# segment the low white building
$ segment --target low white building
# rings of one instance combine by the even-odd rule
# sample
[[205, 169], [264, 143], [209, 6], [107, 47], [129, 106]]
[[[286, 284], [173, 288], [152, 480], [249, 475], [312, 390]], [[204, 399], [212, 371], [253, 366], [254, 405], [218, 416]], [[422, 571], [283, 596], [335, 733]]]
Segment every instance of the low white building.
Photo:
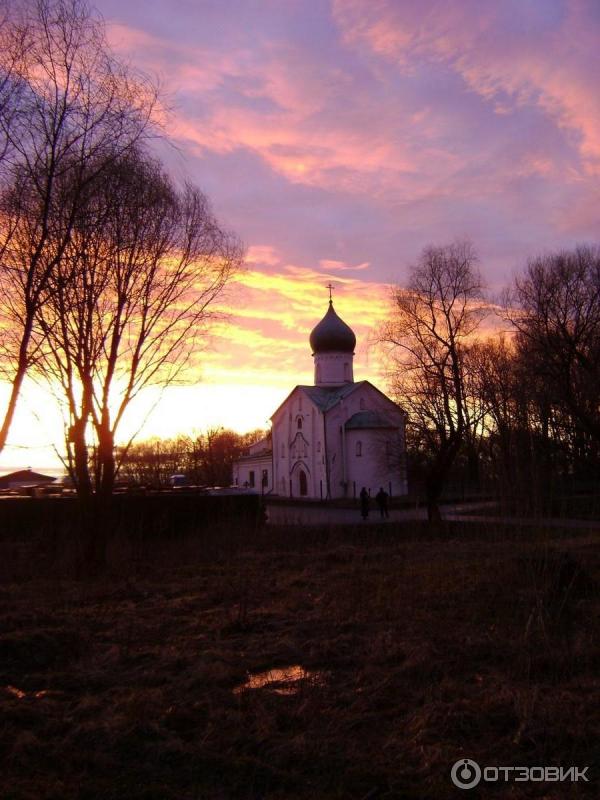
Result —
[[374, 496], [381, 486], [392, 496], [407, 494], [405, 447], [405, 411], [367, 380], [354, 382], [353, 361], [356, 339], [352, 329], [336, 314], [331, 299], [327, 313], [310, 334], [315, 373], [315, 385], [297, 385], [272, 416], [271, 452], [260, 448], [237, 462], [234, 468], [238, 486], [251, 484], [250, 474], [254, 474], [254, 484], [260, 490], [257, 476], [267, 475], [269, 491], [281, 496], [309, 498], [327, 498], [356, 497], [364, 486]]
[[239, 458], [233, 465], [233, 484], [240, 488], [250, 489], [264, 494], [272, 492], [273, 486], [273, 466], [271, 442], [270, 436], [255, 443], [248, 448], [248, 454]]

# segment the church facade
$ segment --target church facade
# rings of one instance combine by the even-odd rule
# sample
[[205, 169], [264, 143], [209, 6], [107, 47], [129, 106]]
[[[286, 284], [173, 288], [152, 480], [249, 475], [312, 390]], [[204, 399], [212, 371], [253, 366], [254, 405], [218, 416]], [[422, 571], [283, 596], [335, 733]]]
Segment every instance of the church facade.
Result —
[[[310, 344], [314, 361], [314, 385], [297, 385], [271, 417], [270, 465], [266, 463], [267, 442], [257, 443], [256, 449], [234, 465], [234, 481], [239, 486], [251, 486], [280, 496], [319, 499], [357, 497], [364, 486], [374, 495], [382, 486], [392, 497], [407, 493], [405, 446], [405, 411], [367, 380], [354, 382], [353, 361], [356, 339], [354, 332], [337, 314], [330, 299], [328, 311], [310, 334]], [[260, 483], [255, 482], [260, 474]]]

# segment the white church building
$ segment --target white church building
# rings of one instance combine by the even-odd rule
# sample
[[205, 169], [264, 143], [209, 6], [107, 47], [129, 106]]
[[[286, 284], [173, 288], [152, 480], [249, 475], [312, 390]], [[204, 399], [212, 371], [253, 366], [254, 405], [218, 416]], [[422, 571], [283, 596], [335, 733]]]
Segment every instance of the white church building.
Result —
[[353, 363], [356, 340], [354, 332], [337, 314], [330, 299], [327, 313], [311, 332], [309, 340], [314, 361], [314, 385], [297, 385], [271, 417], [271, 437], [253, 445], [248, 454], [234, 463], [234, 484], [281, 496], [318, 499], [357, 497], [364, 486], [374, 496], [381, 486], [392, 496], [407, 494], [405, 447], [405, 411], [367, 380], [354, 382]]

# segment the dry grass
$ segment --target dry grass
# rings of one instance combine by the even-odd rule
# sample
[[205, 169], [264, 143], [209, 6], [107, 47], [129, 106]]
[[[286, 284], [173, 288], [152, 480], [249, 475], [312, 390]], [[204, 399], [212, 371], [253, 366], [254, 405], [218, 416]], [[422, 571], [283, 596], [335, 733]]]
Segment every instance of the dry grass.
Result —
[[[111, 571], [100, 579], [86, 580], [56, 552], [31, 566], [32, 553], [22, 543], [20, 557], [5, 561], [0, 623], [0, 751], [3, 800], [125, 800], [178, 800], [236, 798], [279, 800], [488, 797], [597, 797], [598, 784], [517, 784], [459, 793], [449, 782], [449, 767], [460, 757], [471, 757], [483, 764], [587, 766], [600, 763], [600, 701], [598, 624], [600, 571], [599, 538], [527, 542], [490, 535], [487, 531], [450, 526], [435, 538], [415, 524], [404, 529], [266, 530], [251, 544], [225, 536], [211, 542], [113, 543]], [[249, 672], [297, 664], [319, 676], [301, 680], [295, 693], [276, 693], [267, 687], [234, 693]]]

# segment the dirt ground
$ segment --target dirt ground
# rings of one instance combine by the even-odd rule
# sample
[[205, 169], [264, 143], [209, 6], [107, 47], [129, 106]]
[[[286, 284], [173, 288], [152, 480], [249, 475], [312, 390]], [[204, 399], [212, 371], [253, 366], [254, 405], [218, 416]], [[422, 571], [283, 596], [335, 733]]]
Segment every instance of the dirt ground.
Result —
[[[5, 545], [0, 598], [0, 797], [4, 800], [188, 800], [236, 798], [285, 800], [489, 797], [588, 798], [599, 797], [600, 731], [599, 633], [600, 537], [566, 532], [506, 534], [452, 523], [433, 533], [423, 524], [289, 530], [270, 526], [251, 541], [228, 545], [226, 534], [211, 544], [187, 541], [115, 548], [107, 573], [90, 579], [72, 566], [40, 559], [38, 569], [21, 567], [36, 557], [36, 543]], [[472, 758], [482, 765], [589, 767], [589, 783], [489, 783], [467, 792], [453, 788], [449, 770], [458, 758]]]

